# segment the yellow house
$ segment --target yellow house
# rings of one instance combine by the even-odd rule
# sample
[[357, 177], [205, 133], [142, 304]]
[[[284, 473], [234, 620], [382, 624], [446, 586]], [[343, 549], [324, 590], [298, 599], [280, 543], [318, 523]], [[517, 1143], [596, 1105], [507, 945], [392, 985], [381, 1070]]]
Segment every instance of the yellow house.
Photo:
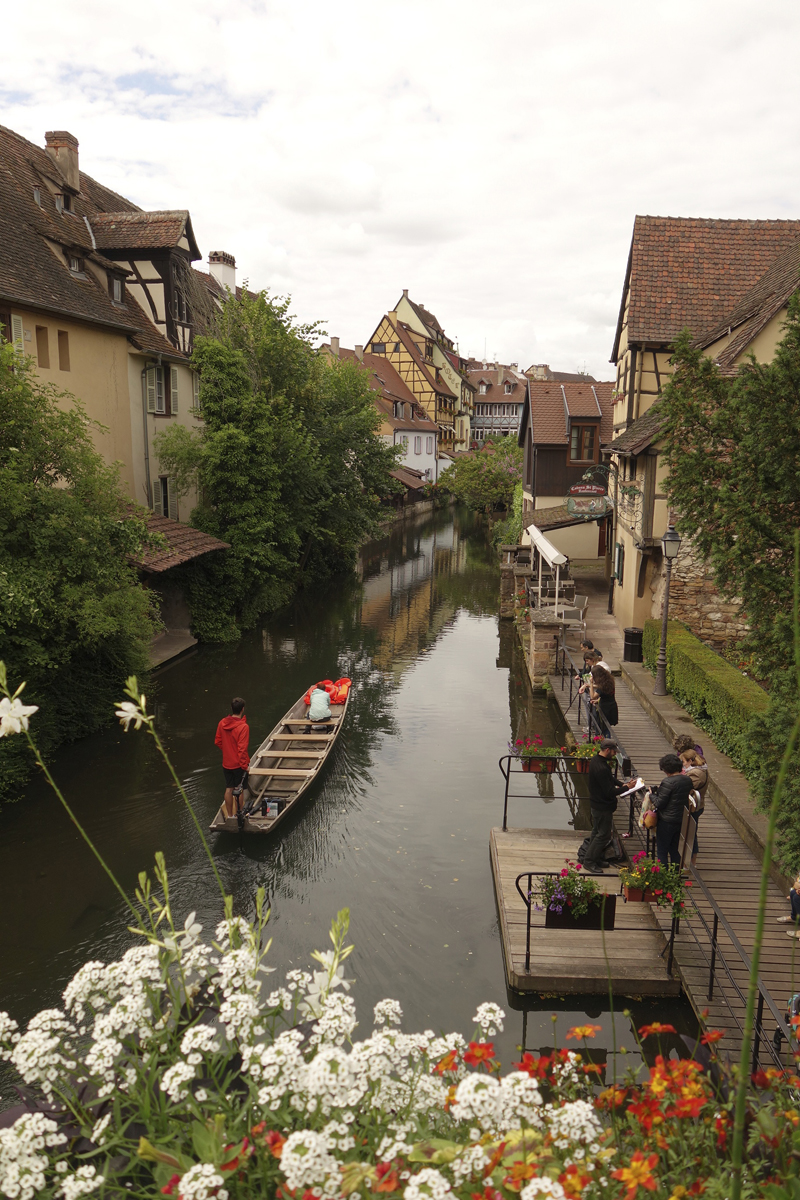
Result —
[[[735, 373], [750, 352], [764, 363], [773, 357], [789, 297], [800, 285], [800, 220], [761, 221], [636, 217], [611, 360], [616, 366], [614, 438], [609, 449], [611, 471], [610, 488], [615, 501], [613, 533], [608, 550], [609, 565], [614, 577], [614, 613], [620, 628], [641, 626], [646, 618], [661, 614], [663, 590], [661, 538], [671, 518], [664, 489], [665, 466], [659, 452], [664, 420], [658, 402], [671, 371], [669, 350], [682, 329], [689, 328], [699, 346], [727, 373]], [[741, 636], [745, 628], [736, 603], [721, 599], [705, 563], [699, 559], [687, 538], [673, 571], [670, 612], [712, 645], [721, 646]]]
[[455, 451], [455, 424], [459, 399], [446, 383], [442, 370], [433, 362], [433, 346], [430, 340], [397, 318], [397, 313], [389, 313], [383, 317], [364, 349], [368, 353], [383, 358], [390, 363], [428, 416], [438, 426], [438, 439], [437, 454]]
[[190, 495], [180, 506], [174, 483], [160, 470], [153, 444], [154, 434], [171, 422], [194, 428], [200, 422], [197, 381], [189, 365], [196, 308], [212, 303], [207, 291], [199, 284], [190, 262], [200, 257], [187, 211], [144, 212], [79, 170], [78, 141], [67, 131], [47, 132], [44, 150], [7, 129], [0, 128], [0, 317], [6, 339], [31, 361], [40, 378], [80, 398], [89, 416], [103, 427], [95, 432], [96, 447], [107, 461], [120, 463], [122, 485], [132, 499], [174, 519], [189, 512], [196, 499]]
[[471, 420], [473, 413], [475, 389], [466, 376], [467, 361], [461, 357], [452, 339], [448, 337], [435, 315], [409, 298], [408, 289], [404, 290], [391, 315], [425, 340], [425, 351], [434, 367], [458, 401], [454, 415], [454, 449], [459, 450], [469, 450], [471, 439]]

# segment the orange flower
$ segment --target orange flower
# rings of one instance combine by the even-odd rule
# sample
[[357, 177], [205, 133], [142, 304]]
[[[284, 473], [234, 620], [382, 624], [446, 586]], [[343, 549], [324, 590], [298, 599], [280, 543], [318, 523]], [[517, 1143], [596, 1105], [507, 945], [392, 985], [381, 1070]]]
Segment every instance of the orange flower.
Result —
[[658, 1161], [658, 1154], [652, 1154], [646, 1157], [641, 1151], [637, 1150], [632, 1157], [629, 1166], [611, 1172], [612, 1177], [621, 1181], [627, 1186], [626, 1200], [634, 1200], [640, 1186], [651, 1191], [655, 1191], [657, 1187], [656, 1181], [652, 1173], [653, 1169]]
[[456, 1069], [458, 1058], [457, 1050], [451, 1049], [433, 1068], [433, 1072], [440, 1075], [446, 1072], [450, 1072]]
[[567, 1040], [572, 1039], [578, 1040], [583, 1039], [594, 1038], [598, 1032], [602, 1030], [602, 1025], [588, 1024], [573, 1027], [569, 1029], [566, 1035]]
[[606, 1064], [588, 1063], [581, 1067], [581, 1071], [586, 1075], [593, 1074], [600, 1075], [602, 1072]]
[[534, 1165], [518, 1160], [513, 1163], [509, 1174], [504, 1177], [503, 1184], [508, 1190], [515, 1192], [520, 1192], [526, 1181], [536, 1176], [536, 1169]]
[[464, 1062], [473, 1066], [477, 1066], [482, 1063], [487, 1064], [496, 1057], [493, 1043], [487, 1042], [470, 1042], [467, 1051], [464, 1055]]
[[269, 1149], [272, 1155], [277, 1159], [281, 1157], [284, 1144], [286, 1140], [277, 1130], [270, 1130], [264, 1137], [264, 1143]]
[[559, 1176], [558, 1181], [561, 1185], [568, 1199], [569, 1200], [577, 1200], [590, 1180], [589, 1174], [582, 1174], [576, 1164], [572, 1164]]
[[402, 1186], [397, 1166], [391, 1163], [377, 1163], [375, 1170], [376, 1176], [378, 1181], [375, 1185], [373, 1190], [382, 1193], [391, 1193], [399, 1190]]
[[599, 1109], [608, 1109], [620, 1107], [628, 1094], [628, 1089], [619, 1087], [609, 1087], [599, 1093], [595, 1101], [595, 1106]]
[[708, 1045], [714, 1044], [721, 1040], [725, 1035], [726, 1031], [718, 1030], [709, 1030], [704, 1033], [700, 1039], [703, 1044]]
[[654, 1034], [657, 1035], [670, 1033], [674, 1034], [678, 1031], [670, 1024], [663, 1024], [659, 1022], [654, 1022], [640, 1028], [639, 1033], [641, 1037], [645, 1038]]
[[627, 1110], [629, 1114], [636, 1119], [643, 1129], [650, 1131], [653, 1127], [664, 1123], [665, 1117], [661, 1109], [659, 1101], [655, 1096], [645, 1096], [637, 1103], [630, 1104]]
[[[484, 1177], [490, 1176], [502, 1158], [507, 1144], [503, 1141], [496, 1149], [488, 1162], [485, 1166], [482, 1173]], [[486, 1186], [487, 1193], [489, 1189], [489, 1185]]]

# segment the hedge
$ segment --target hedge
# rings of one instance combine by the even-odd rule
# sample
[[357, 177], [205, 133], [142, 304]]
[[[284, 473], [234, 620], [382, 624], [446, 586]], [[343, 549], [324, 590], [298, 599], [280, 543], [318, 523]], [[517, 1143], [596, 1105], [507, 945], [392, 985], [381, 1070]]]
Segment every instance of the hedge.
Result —
[[[667, 687], [673, 696], [713, 738], [718, 748], [729, 755], [739, 765], [743, 766], [747, 758], [746, 734], [749, 723], [755, 716], [763, 714], [769, 706], [769, 696], [760, 686], [722, 658], [679, 623], [669, 621], [667, 644]], [[661, 640], [661, 621], [653, 619], [645, 621], [643, 648], [645, 664], [654, 672]]]

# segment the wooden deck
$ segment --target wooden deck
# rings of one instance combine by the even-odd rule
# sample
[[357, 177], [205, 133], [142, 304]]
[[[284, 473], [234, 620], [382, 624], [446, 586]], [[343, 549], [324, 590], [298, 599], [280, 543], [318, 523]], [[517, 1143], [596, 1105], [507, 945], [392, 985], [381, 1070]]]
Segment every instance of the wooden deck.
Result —
[[[709, 797], [699, 824], [699, 847], [697, 872], [749, 957], [752, 950], [762, 865]], [[727, 1031], [718, 1048], [734, 1057], [740, 1051], [745, 1005], [735, 986], [746, 996], [749, 973], [721, 925], [718, 945], [731, 976], [718, 959], [713, 999], [708, 1000], [710, 939], [698, 915], [683, 923], [675, 943], [675, 970], [696, 1013], [707, 1011], [707, 1026]], [[760, 975], [779, 1010], [783, 1011], [792, 994], [800, 990], [800, 942], [787, 938], [787, 926], [776, 919], [787, 914], [790, 906], [779, 888], [770, 881]], [[662, 778], [657, 761], [672, 748], [633, 695], [623, 679], [615, 679], [620, 721], [616, 729], [637, 773], [651, 784]], [[564, 711], [569, 703], [568, 679], [563, 693], [560, 679], [551, 678], [555, 697]], [[696, 893], [696, 908], [712, 929], [714, 913], [701, 894]], [[628, 802], [622, 802], [615, 816], [619, 834], [628, 832]], [[666, 910], [653, 909], [664, 934], [669, 937], [670, 917]], [[576, 723], [576, 703], [566, 718], [576, 737], [583, 732]], [[770, 1037], [776, 1022], [765, 1008], [764, 1023]], [[630, 849], [639, 848], [637, 837], [627, 844]], [[589, 637], [593, 634], [590, 616]]]
[[[490, 854], [500, 924], [507, 983], [515, 991], [566, 994], [608, 993], [609, 970], [614, 994], [633, 996], [676, 995], [680, 990], [679, 980], [667, 977], [665, 941], [648, 904], [624, 904], [622, 897], [618, 897], [615, 930], [605, 933], [605, 951], [601, 931], [545, 929], [543, 912], [532, 914], [530, 969], [525, 970], [526, 908], [514, 885], [518, 875], [526, 870], [559, 871], [567, 858], [574, 858], [583, 836], [573, 831], [510, 829], [506, 832], [496, 828], [490, 834]], [[615, 870], [594, 878], [602, 890], [617, 893], [620, 881]]]

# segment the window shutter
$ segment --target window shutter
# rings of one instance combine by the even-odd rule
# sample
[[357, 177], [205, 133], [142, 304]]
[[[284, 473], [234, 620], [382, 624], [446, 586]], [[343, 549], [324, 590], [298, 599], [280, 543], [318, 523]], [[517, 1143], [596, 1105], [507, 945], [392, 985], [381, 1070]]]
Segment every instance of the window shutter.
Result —
[[178, 368], [173, 365], [170, 369], [170, 409], [172, 416], [178, 413]]
[[174, 520], [178, 520], [178, 499], [176, 483], [173, 478], [167, 478], [167, 485], [168, 507], [168, 516]]
[[161, 367], [155, 367], [156, 391], [156, 408], [155, 410], [157, 414], [165, 414], [166, 408], [164, 386], [164, 373]]
[[156, 413], [156, 367], [147, 367], [144, 373], [144, 378], [146, 394], [146, 408], [148, 413]]
[[20, 316], [11, 314], [11, 340], [17, 353], [20, 357], [24, 357], [24, 339], [23, 322]]
[[163, 492], [162, 481], [159, 477], [152, 486], [153, 496], [153, 502], [152, 507], [155, 514], [160, 516], [164, 516], [163, 507]]

